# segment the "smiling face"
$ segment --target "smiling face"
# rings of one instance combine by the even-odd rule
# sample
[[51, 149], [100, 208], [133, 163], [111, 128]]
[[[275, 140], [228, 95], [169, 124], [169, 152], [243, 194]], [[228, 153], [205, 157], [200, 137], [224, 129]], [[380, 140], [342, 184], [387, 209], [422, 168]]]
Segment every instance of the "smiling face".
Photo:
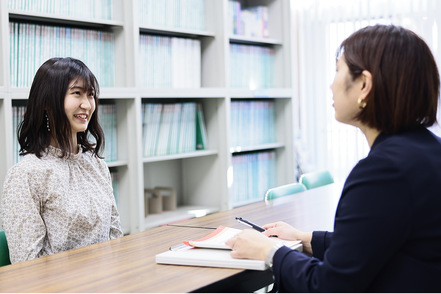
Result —
[[357, 114], [361, 111], [358, 102], [358, 100], [362, 94], [363, 87], [363, 81], [361, 77], [357, 78], [353, 80], [350, 74], [350, 72], [343, 55], [337, 60], [337, 70], [331, 88], [333, 95], [334, 104], [333, 105], [335, 109], [335, 117], [337, 121], [347, 124], [358, 126], [358, 122], [355, 118]]
[[94, 93], [84, 87], [84, 81], [81, 79], [77, 80], [73, 80], [69, 85], [64, 101], [64, 107], [66, 115], [70, 123], [73, 141], [73, 146], [76, 146], [77, 142], [77, 133], [86, 131], [91, 117], [96, 108], [94, 96]]

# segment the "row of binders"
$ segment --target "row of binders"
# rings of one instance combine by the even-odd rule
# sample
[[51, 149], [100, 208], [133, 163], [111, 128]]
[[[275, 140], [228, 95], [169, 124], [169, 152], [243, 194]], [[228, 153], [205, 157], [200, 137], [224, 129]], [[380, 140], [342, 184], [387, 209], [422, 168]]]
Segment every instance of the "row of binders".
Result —
[[201, 45], [200, 40], [195, 39], [171, 37], [147, 35], [141, 34], [139, 41], [140, 50], [139, 51], [140, 62], [143, 66], [140, 67], [141, 86], [149, 88], [201, 88]]
[[18, 135], [17, 133], [19, 124], [22, 122], [26, 110], [26, 106], [22, 105], [14, 105], [12, 108], [13, 128], [13, 148], [14, 152], [13, 153], [13, 162], [15, 163], [19, 162], [21, 158], [19, 155], [20, 146], [18, 140]]
[[233, 174], [233, 182], [232, 186], [233, 204], [235, 207], [250, 203], [263, 200], [265, 192], [270, 188], [277, 186], [277, 179], [276, 156], [275, 151], [269, 151], [267, 152], [261, 152], [236, 155], [232, 156]]
[[242, 7], [242, 2], [234, 0], [229, 0], [229, 11], [231, 19], [231, 30], [232, 34], [237, 35], [241, 35], [251, 37], [264, 37], [264, 38], [269, 36], [268, 25], [268, 7], [264, 6]]
[[109, 20], [112, 19], [112, 6], [113, 8], [112, 0], [38, 0], [40, 1], [32, 0], [8, 0], [8, 8], [11, 10], [16, 10], [35, 13], [50, 14], [65, 16], [69, 16], [85, 18], [92, 18]]
[[99, 122], [104, 132], [105, 136], [105, 144], [104, 155], [103, 153], [104, 158], [107, 162], [118, 161], [117, 150], [117, 122], [116, 118], [117, 112], [117, 108], [115, 104], [100, 104], [98, 109], [99, 117]]
[[270, 88], [274, 87], [274, 68], [275, 52], [273, 48], [253, 45], [230, 44], [230, 84], [232, 88], [248, 88], [252, 90], [262, 88]]
[[169, 155], [181, 153], [193, 152], [197, 150], [203, 150], [207, 148], [207, 133], [201, 104], [193, 102], [185, 102], [183, 103], [146, 103], [142, 104], [143, 130], [143, 156], [147, 157]]
[[[70, 56], [82, 60], [94, 73], [102, 87], [113, 87], [115, 83], [115, 73], [114, 60], [115, 38], [114, 33], [96, 30], [44, 25], [29, 23], [10, 22], [10, 73], [11, 87], [29, 87], [37, 70], [43, 62], [55, 56]], [[201, 45], [200, 40], [195, 39], [148, 35], [141, 34], [139, 38], [139, 46], [140, 68], [141, 86], [148, 88], [201, 88]], [[230, 83], [232, 88], [246, 88], [253, 89], [274, 87], [274, 48], [251, 45], [230, 44]]]
[[259, 100], [255, 101], [245, 100], [231, 101], [231, 115], [230, 119], [231, 131], [231, 147], [234, 149], [238, 147], [246, 147], [272, 143], [276, 143], [275, 108], [275, 104], [273, 100]]
[[138, 4], [139, 6], [139, 14], [140, 24], [146, 26], [168, 27], [177, 28], [197, 30], [205, 30], [205, 0], [139, 0]]
[[114, 86], [115, 77], [114, 64], [114, 35], [112, 32], [57, 26], [52, 26], [29, 23], [9, 22], [10, 38], [10, 70], [11, 86], [16, 87], [29, 87], [31, 84], [37, 70], [47, 59], [54, 57], [73, 57], [79, 59], [85, 63], [96, 76], [99, 82], [101, 87], [110, 87]]

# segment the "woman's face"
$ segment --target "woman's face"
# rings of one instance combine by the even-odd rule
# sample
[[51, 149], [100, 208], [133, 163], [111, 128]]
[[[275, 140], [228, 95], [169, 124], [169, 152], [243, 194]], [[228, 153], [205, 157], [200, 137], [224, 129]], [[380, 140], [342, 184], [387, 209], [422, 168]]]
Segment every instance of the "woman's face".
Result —
[[358, 104], [358, 97], [359, 99], [363, 87], [361, 77], [353, 81], [343, 55], [337, 60], [337, 68], [333, 83], [332, 82], [331, 88], [333, 95], [334, 104], [333, 105], [335, 109], [335, 117], [337, 121], [348, 124], [357, 126], [357, 122], [354, 117], [361, 111]]
[[64, 101], [64, 106], [65, 112], [70, 123], [73, 138], [76, 145], [76, 136], [78, 132], [82, 132], [86, 130], [91, 117], [96, 107], [94, 97], [94, 93], [86, 90], [84, 86], [84, 81], [81, 79], [77, 80], [73, 80], [69, 85]]

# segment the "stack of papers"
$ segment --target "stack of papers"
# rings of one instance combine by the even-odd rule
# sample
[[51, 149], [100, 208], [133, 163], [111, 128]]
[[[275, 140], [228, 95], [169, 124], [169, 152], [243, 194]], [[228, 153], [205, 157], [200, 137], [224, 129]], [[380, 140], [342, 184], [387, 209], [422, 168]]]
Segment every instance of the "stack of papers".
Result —
[[[172, 246], [170, 250], [156, 255], [156, 262], [160, 264], [186, 265], [193, 266], [200, 266], [259, 270], [266, 270], [268, 267], [263, 260], [237, 259], [232, 258], [230, 254], [231, 250], [225, 243], [228, 240], [243, 230], [233, 228], [220, 226], [208, 235], [198, 240], [186, 241], [176, 246]], [[302, 251], [302, 246], [300, 241], [289, 241], [276, 238], [272, 238], [277, 242], [295, 250]]]

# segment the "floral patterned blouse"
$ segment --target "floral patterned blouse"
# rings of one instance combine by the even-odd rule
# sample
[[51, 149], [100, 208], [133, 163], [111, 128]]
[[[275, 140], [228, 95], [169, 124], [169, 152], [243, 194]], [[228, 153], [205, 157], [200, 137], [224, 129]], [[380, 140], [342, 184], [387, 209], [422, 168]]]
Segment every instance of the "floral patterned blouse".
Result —
[[8, 243], [11, 262], [15, 263], [112, 239], [123, 236], [121, 228], [119, 215], [114, 198], [109, 170], [104, 160], [94, 156], [89, 152], [82, 152], [81, 147], [78, 154], [72, 154], [68, 157], [60, 158], [61, 150], [50, 145], [40, 159], [32, 154], [25, 155], [22, 160], [9, 170], [5, 180], [0, 210], [0, 215]]

